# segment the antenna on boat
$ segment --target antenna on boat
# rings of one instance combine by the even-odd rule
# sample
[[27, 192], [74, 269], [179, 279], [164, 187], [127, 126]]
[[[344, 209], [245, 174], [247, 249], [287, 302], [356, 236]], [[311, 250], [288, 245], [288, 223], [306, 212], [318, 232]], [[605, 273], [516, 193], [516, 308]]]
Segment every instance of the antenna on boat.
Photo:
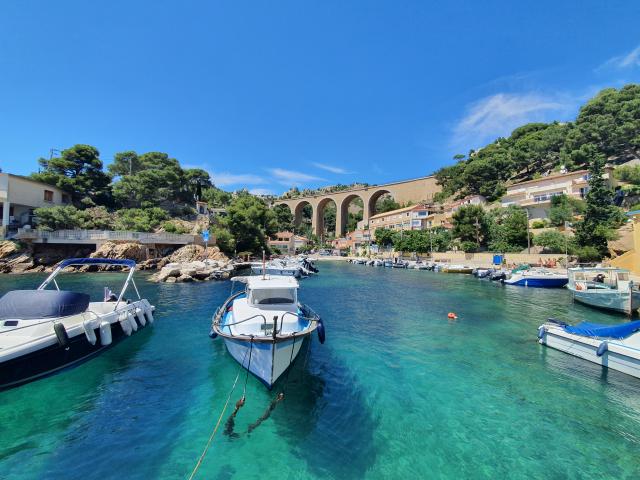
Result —
[[263, 248], [262, 254], [263, 252], [262, 259], [262, 272], [263, 280], [267, 279], [266, 278], [266, 264], [265, 255], [265, 251]]

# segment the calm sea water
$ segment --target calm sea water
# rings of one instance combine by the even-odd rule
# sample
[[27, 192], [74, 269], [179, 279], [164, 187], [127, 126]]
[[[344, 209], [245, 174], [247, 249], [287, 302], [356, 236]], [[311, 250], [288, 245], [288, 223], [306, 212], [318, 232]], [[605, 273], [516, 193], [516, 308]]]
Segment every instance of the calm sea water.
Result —
[[[249, 376], [246, 406], [238, 413], [233, 440], [219, 432], [196, 478], [218, 479], [379, 478], [638, 478], [640, 474], [640, 381], [537, 345], [536, 329], [548, 315], [574, 322], [581, 319], [611, 323], [625, 319], [572, 304], [567, 292], [507, 287], [465, 276], [418, 271], [402, 271], [346, 264], [320, 263], [321, 275], [302, 281], [301, 298], [324, 317], [328, 342], [321, 346], [315, 337], [296, 362], [284, 387], [286, 396], [267, 420], [249, 435], [246, 428], [264, 413], [274, 395]], [[221, 341], [207, 337], [212, 312], [229, 295], [230, 283], [150, 284], [140, 275], [141, 292], [157, 306], [155, 326], [144, 330], [100, 356], [76, 368], [0, 394], [0, 477], [10, 479], [88, 478], [183, 479], [188, 477], [210, 434], [238, 370]], [[109, 274], [65, 275], [66, 286], [90, 288], [98, 295], [104, 283], [115, 287], [120, 276]], [[41, 276], [0, 277], [0, 291], [35, 285]], [[459, 314], [456, 322], [446, 319], [451, 310]], [[239, 399], [243, 378], [231, 401]]]

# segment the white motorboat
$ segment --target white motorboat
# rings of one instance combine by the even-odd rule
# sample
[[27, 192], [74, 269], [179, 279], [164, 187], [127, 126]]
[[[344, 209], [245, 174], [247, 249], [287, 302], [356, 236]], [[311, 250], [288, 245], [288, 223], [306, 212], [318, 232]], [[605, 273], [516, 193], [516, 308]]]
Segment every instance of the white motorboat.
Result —
[[379, 259], [375, 259], [373, 265], [377, 267], [385, 266], [384, 265], [384, 261]]
[[565, 286], [568, 282], [568, 275], [563, 272], [557, 272], [540, 268], [523, 270], [512, 273], [502, 280], [504, 284], [529, 287], [546, 288], [560, 288]]
[[631, 281], [627, 270], [611, 267], [594, 267], [592, 268], [572, 268], [568, 270], [569, 279], [567, 287], [572, 294], [574, 300], [594, 307], [625, 313], [631, 315], [640, 308], [640, 289]]
[[325, 341], [325, 332], [322, 320], [311, 308], [298, 302], [298, 281], [291, 277], [261, 275], [263, 276], [235, 277], [232, 281], [246, 283], [246, 289], [230, 296], [214, 315], [210, 334], [211, 338], [222, 337], [230, 354], [243, 366], [270, 388], [295, 360], [305, 339], [316, 329], [321, 343]]
[[[23, 384], [87, 360], [153, 322], [154, 307], [145, 299], [140, 298], [133, 276], [136, 264], [131, 260], [117, 260], [93, 258], [79, 258], [62, 261], [51, 275], [35, 290], [15, 290], [7, 292], [0, 300], [0, 390]], [[107, 288], [102, 302], [91, 302], [88, 294], [59, 290], [57, 277], [67, 266], [114, 265], [130, 268], [123, 286], [117, 297]], [[127, 287], [131, 283], [139, 300], [132, 301], [125, 298]], [[50, 285], [55, 286], [55, 290], [46, 288]]]
[[574, 326], [550, 318], [546, 323], [540, 326], [538, 330], [539, 343], [584, 359], [603, 366], [640, 378], [640, 321], [629, 322], [617, 325], [606, 325], [583, 322]]
[[265, 263], [259, 262], [254, 262], [251, 266], [252, 273], [256, 275], [261, 274], [264, 272], [269, 275], [290, 276], [297, 278], [302, 277], [303, 273], [300, 265], [289, 263], [281, 259], [275, 259]]

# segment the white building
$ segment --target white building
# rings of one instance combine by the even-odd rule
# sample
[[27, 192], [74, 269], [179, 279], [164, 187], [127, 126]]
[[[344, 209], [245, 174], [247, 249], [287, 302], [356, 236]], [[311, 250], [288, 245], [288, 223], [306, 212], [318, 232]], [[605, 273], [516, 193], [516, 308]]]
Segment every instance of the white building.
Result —
[[[572, 172], [555, 174], [507, 186], [507, 192], [501, 201], [502, 206], [517, 205], [527, 209], [531, 219], [547, 219], [553, 196], [562, 195], [583, 199], [588, 191], [589, 170], [580, 170]], [[611, 167], [606, 167], [602, 176], [612, 189], [615, 185]]]
[[5, 173], [0, 173], [0, 214], [1, 224], [0, 236], [4, 236], [7, 230], [22, 227], [26, 225], [32, 225], [34, 208], [70, 204], [71, 200], [70, 195], [59, 188], [33, 180], [27, 177]]

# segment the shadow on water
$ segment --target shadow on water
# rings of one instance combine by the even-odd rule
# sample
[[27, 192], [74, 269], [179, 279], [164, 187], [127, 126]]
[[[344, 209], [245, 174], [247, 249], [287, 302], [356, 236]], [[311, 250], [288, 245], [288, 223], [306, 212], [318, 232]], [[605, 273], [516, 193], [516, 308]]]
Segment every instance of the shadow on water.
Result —
[[[331, 349], [313, 340], [308, 342], [290, 371], [290, 376], [285, 387], [286, 397], [281, 407], [272, 414], [279, 436], [287, 441], [295, 455], [305, 461], [313, 474], [321, 478], [362, 478], [369, 467], [375, 462], [376, 454], [373, 437], [377, 424], [365, 402], [364, 393], [359, 387], [355, 375], [331, 353]], [[345, 459], [341, 463], [334, 459]]]

